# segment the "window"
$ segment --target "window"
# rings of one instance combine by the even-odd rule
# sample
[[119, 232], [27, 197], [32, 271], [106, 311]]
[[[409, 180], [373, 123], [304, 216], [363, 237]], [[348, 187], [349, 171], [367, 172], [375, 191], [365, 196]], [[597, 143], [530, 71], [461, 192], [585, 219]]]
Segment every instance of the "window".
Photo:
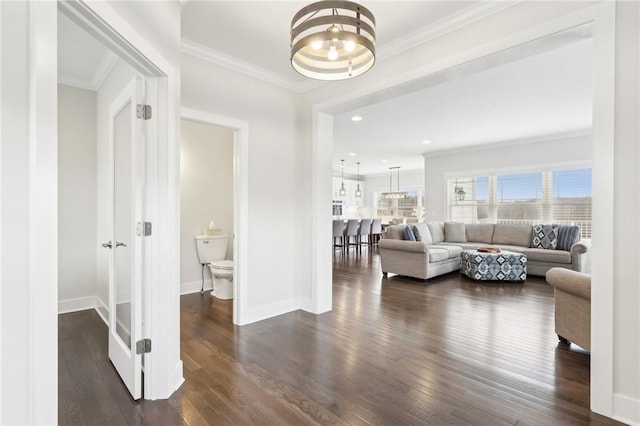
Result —
[[515, 224], [553, 223], [558, 224], [574, 224], [579, 226], [582, 238], [591, 238], [591, 168], [573, 169], [481, 176], [452, 177], [447, 181], [448, 204], [448, 220], [473, 223], [480, 222]]
[[402, 221], [408, 218], [416, 218], [420, 221], [424, 220], [424, 191], [421, 189], [409, 189], [404, 191], [408, 195], [403, 199], [388, 199], [383, 196], [384, 192], [375, 192], [376, 210], [375, 218], [381, 218], [385, 224], [395, 219]]

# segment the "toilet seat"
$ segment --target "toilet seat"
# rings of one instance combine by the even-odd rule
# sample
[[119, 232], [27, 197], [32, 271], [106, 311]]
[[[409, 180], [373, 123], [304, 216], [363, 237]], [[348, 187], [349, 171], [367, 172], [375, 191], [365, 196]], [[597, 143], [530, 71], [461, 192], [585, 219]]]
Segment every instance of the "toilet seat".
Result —
[[233, 261], [231, 260], [219, 260], [221, 261], [216, 261], [212, 262], [209, 264], [211, 269], [222, 270], [233, 270]]

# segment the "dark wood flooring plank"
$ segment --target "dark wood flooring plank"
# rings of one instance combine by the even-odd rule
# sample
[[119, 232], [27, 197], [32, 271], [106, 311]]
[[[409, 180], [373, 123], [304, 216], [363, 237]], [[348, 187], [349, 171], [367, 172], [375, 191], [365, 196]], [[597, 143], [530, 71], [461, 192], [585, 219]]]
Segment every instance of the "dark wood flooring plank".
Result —
[[167, 401], [132, 401], [107, 357], [107, 328], [93, 310], [59, 316], [59, 424], [64, 425], [100, 424], [207, 425], [300, 425], [331, 424], [366, 425], [613, 425], [618, 423], [589, 411], [589, 355], [575, 346], [568, 347], [558, 343], [553, 326], [553, 291], [542, 278], [529, 277], [525, 283], [475, 283], [456, 272], [425, 281], [396, 276], [382, 278], [377, 250], [364, 248], [360, 254], [334, 255], [333, 312], [319, 315], [298, 311], [239, 328], [232, 324], [232, 302], [213, 299], [208, 293], [187, 295], [181, 298], [181, 349], [186, 383]]

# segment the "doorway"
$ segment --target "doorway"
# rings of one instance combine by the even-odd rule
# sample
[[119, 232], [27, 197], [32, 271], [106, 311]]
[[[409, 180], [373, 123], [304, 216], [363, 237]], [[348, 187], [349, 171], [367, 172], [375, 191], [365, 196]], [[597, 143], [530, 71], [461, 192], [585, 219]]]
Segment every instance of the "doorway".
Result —
[[[174, 69], [153, 51], [143, 55], [144, 47], [136, 50], [133, 46], [138, 39], [135, 34], [124, 37], [128, 29], [121, 22], [118, 36], [107, 22], [111, 20], [110, 10], [97, 15], [90, 7], [78, 2], [66, 2], [59, 5], [59, 18], [83, 33], [81, 39], [93, 38], [94, 44], [112, 52], [97, 59], [80, 55], [81, 46], [70, 46], [59, 34], [59, 64], [67, 53], [72, 63], [80, 71], [91, 68], [92, 76], [83, 87], [81, 79], [67, 78], [60, 83], [88, 92], [94, 92], [94, 145], [93, 160], [86, 163], [80, 158], [72, 158], [70, 162], [88, 164], [94, 178], [84, 181], [82, 176], [70, 176], [70, 180], [87, 187], [93, 195], [93, 210], [76, 209], [79, 216], [94, 216], [93, 226], [79, 250], [84, 250], [94, 263], [83, 271], [94, 275], [85, 282], [81, 297], [71, 297], [66, 309], [58, 309], [60, 313], [94, 308], [109, 327], [109, 357], [135, 400], [141, 397], [148, 399], [167, 398], [183, 383], [182, 364], [179, 358], [179, 320], [178, 290], [173, 291], [177, 269], [173, 258], [178, 252], [169, 248], [178, 207], [171, 202], [175, 186], [158, 184], [158, 180], [166, 180], [178, 158], [172, 151], [176, 141], [170, 135], [178, 126], [169, 109], [177, 106], [168, 104], [169, 94], [175, 90], [177, 80], [166, 77], [175, 75]], [[61, 247], [66, 236], [79, 234], [70, 222], [70, 233], [60, 232]], [[59, 166], [60, 174], [74, 172]], [[75, 265], [70, 263], [64, 267], [71, 271]], [[143, 357], [146, 374], [142, 377]], [[152, 341], [154, 353], [148, 353]], [[78, 143], [90, 144], [90, 139]]]
[[[214, 297], [211, 301], [216, 308], [225, 307], [224, 310], [232, 311], [233, 296], [234, 224], [234, 130], [227, 128], [191, 120], [181, 119], [181, 162], [181, 236], [180, 241], [181, 261], [181, 294], [200, 292], [204, 295]], [[207, 261], [215, 261], [218, 267], [211, 268]]]
[[[247, 276], [248, 238], [247, 226], [248, 222], [248, 136], [249, 126], [247, 122], [216, 114], [182, 107], [181, 112], [182, 120], [206, 126], [211, 126], [231, 132], [233, 136], [233, 234], [232, 248], [234, 273], [233, 278], [233, 297], [232, 308], [234, 325], [241, 325], [251, 322], [246, 315], [247, 295], [246, 290], [247, 286], [245, 281]], [[187, 234], [183, 237], [185, 241], [194, 237]], [[181, 163], [181, 168], [188, 166]]]

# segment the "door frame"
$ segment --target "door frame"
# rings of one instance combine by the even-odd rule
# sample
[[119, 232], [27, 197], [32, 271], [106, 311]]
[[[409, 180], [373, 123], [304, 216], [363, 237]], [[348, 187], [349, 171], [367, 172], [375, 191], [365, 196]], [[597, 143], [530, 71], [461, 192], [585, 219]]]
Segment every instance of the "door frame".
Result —
[[109, 5], [103, 2], [83, 2], [79, 0], [58, 1], [58, 10], [78, 24], [136, 70], [146, 81], [146, 103], [152, 105], [154, 117], [146, 123], [147, 150], [145, 162], [146, 168], [146, 178], [144, 220], [152, 223], [153, 233], [144, 240], [143, 278], [144, 324], [145, 336], [152, 340], [152, 352], [144, 355], [144, 399], [166, 399], [184, 383], [182, 362], [180, 358], [179, 251], [178, 245], [179, 240], [179, 97], [180, 79], [179, 64], [175, 65], [159, 52]]
[[233, 285], [234, 289], [233, 308], [233, 324], [242, 325], [248, 323], [246, 316], [247, 308], [247, 291], [248, 286], [246, 280], [248, 276], [247, 260], [248, 256], [248, 167], [248, 154], [249, 150], [248, 139], [249, 123], [245, 121], [200, 110], [182, 107], [180, 115], [182, 119], [231, 129], [234, 133], [233, 170], [234, 179], [233, 186], [233, 205], [234, 209], [233, 216], [234, 220], [233, 231], [234, 271]]

